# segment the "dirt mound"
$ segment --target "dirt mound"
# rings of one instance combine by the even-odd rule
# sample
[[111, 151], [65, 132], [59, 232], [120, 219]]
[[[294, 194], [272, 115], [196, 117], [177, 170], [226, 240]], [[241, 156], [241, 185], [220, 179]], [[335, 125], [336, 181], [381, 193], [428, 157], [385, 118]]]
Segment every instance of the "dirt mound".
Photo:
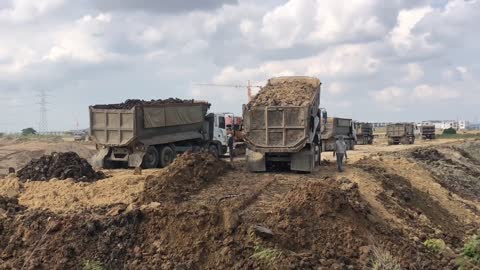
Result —
[[[444, 239], [446, 243], [454, 247], [460, 246], [468, 230], [468, 226], [464, 225], [455, 215], [444, 208], [426, 192], [420, 190], [414, 187], [409, 180], [399, 175], [385, 169], [379, 161], [366, 158], [361, 160], [354, 165], [373, 175], [375, 180], [381, 182], [382, 190], [377, 197], [388, 210], [408, 225], [409, 233], [423, 241], [433, 238], [439, 238]], [[414, 154], [423, 158], [431, 156], [437, 158], [439, 155], [436, 151], [419, 153], [416, 149]]]
[[146, 101], [147, 100], [133, 99], [129, 99], [122, 103], [116, 104], [104, 104], [94, 105], [93, 108], [98, 109], [131, 109], [136, 106], [143, 105], [150, 105], [169, 104], [188, 103], [192, 103], [196, 102], [192, 99], [193, 100], [184, 100], [176, 98], [170, 98], [162, 100], [162, 99]]
[[[311, 182], [299, 185], [288, 193], [271, 215], [267, 223], [272, 228], [275, 234], [273, 242], [264, 241], [265, 248], [276, 251], [279, 255], [276, 264], [307, 269], [315, 269], [321, 265], [325, 269], [362, 269], [370, 267], [372, 251], [375, 247], [379, 246], [397, 257], [402, 267], [407, 268], [416, 267], [416, 260], [420, 258], [424, 261], [431, 261], [428, 254], [423, 251], [421, 246], [408, 241], [403, 232], [392, 228], [372, 215], [369, 205], [361, 199], [357, 185], [344, 178], [339, 181], [328, 179], [323, 182]], [[431, 269], [438, 269], [434, 262]]]
[[476, 142], [471, 142], [457, 147], [425, 148], [417, 149], [410, 154], [412, 158], [421, 163], [431, 174], [435, 176], [435, 180], [442, 186], [464, 198], [476, 200], [480, 199], [480, 181], [477, 180], [480, 178], [480, 161], [474, 156], [478, 156], [477, 150], [480, 149], [480, 143]]
[[259, 93], [255, 96], [249, 104], [249, 106], [303, 106], [308, 104], [313, 101], [313, 96], [317, 89], [313, 85], [303, 81], [299, 80], [286, 80], [281, 83], [275, 82], [277, 83], [273, 84], [269, 81], [266, 86], [261, 89]]
[[79, 155], [73, 152], [68, 152], [64, 153], [54, 153], [51, 155], [45, 155], [28, 163], [24, 168], [18, 171], [17, 175], [21, 181], [25, 181], [29, 180], [34, 181], [46, 181], [55, 178], [62, 180], [69, 178], [76, 180], [76, 181], [89, 182], [105, 178], [105, 175], [101, 172], [96, 172], [88, 162], [84, 159], [79, 157]]
[[0, 217], [8, 215], [14, 215], [26, 209], [26, 208], [18, 204], [18, 199], [1, 196], [0, 197]]
[[6, 174], [9, 167], [14, 167], [17, 171], [25, 166], [30, 160], [39, 158], [44, 155], [48, 155], [57, 152], [76, 152], [79, 156], [88, 160], [96, 153], [95, 146], [93, 143], [64, 142], [56, 143], [44, 139], [27, 140], [17, 139], [19, 140], [11, 140], [5, 141], [5, 145], [0, 142], [0, 174], [2, 173]]
[[190, 194], [197, 191], [206, 184], [212, 182], [218, 177], [225, 173], [231, 166], [224, 161], [218, 159], [208, 152], [186, 152], [174, 160], [174, 162], [167, 167], [163, 174], [157, 177], [152, 177], [148, 178], [145, 184], [145, 191], [142, 197], [143, 203], [166, 201], [172, 200], [177, 202], [187, 199]]

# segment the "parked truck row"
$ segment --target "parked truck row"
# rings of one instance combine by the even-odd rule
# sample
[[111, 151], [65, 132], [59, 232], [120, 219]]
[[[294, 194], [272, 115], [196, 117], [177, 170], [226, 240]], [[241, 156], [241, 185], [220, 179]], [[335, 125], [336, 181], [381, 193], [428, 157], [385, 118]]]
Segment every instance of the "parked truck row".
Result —
[[[328, 117], [326, 110], [320, 107], [321, 82], [318, 78], [301, 76], [273, 77], [249, 103], [243, 106], [243, 118], [232, 113], [211, 113], [209, 102], [201, 101], [172, 99], [147, 101], [131, 100], [118, 104], [96, 105], [90, 107], [90, 138], [96, 142], [98, 152], [94, 160], [94, 166], [107, 168], [124, 167], [136, 167], [151, 168], [164, 167], [171, 163], [177, 154], [187, 151], [207, 150], [217, 156], [225, 155], [228, 150], [228, 134], [234, 136], [236, 153], [246, 153], [247, 166], [250, 171], [259, 172], [278, 166], [287, 166], [293, 171], [311, 172], [320, 164], [322, 152], [334, 151], [335, 142], [339, 137], [343, 137], [349, 150], [354, 150], [355, 144], [372, 144], [374, 139], [373, 124], [355, 122], [351, 119], [335, 117]], [[408, 123], [400, 123], [387, 126], [388, 144], [413, 144], [415, 140], [415, 125]], [[422, 137], [431, 139], [435, 138], [435, 129], [425, 126], [422, 130]]]

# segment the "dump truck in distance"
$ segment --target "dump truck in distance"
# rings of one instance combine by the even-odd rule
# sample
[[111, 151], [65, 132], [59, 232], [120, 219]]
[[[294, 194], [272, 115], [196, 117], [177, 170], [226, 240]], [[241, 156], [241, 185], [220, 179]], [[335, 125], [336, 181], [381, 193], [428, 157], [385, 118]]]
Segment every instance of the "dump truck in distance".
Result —
[[243, 108], [244, 128], [244, 137], [247, 147], [247, 166], [250, 171], [261, 172], [277, 165], [287, 165], [293, 171], [312, 172], [320, 160], [320, 142], [319, 138], [320, 124], [320, 82], [318, 78], [299, 76], [291, 76], [287, 77], [279, 77], [270, 79], [265, 87]]
[[426, 140], [427, 139], [435, 139], [436, 135], [436, 129], [434, 125], [422, 125], [420, 128], [422, 139]]
[[322, 152], [334, 151], [335, 147], [335, 142], [338, 137], [342, 135], [344, 139], [347, 146], [347, 150], [354, 150], [354, 147], [356, 139], [356, 133], [355, 129], [353, 125], [353, 120], [344, 118], [332, 117], [328, 117], [326, 121], [325, 127], [321, 134], [321, 142]]
[[386, 136], [388, 137], [388, 145], [405, 144], [414, 144], [415, 140], [415, 125], [412, 123], [397, 123], [395, 124], [391, 124], [387, 125], [387, 132]]
[[364, 145], [373, 144], [374, 136], [374, 132], [373, 125], [370, 123], [363, 123], [357, 122], [353, 125], [355, 125], [356, 135], [356, 144], [360, 145]]
[[98, 152], [94, 159], [94, 166], [104, 168], [125, 166], [149, 168], [164, 167], [171, 163], [177, 154], [189, 150], [196, 151], [202, 149], [207, 149], [216, 155], [225, 154], [227, 133], [224, 114], [207, 114], [210, 106], [207, 102], [200, 102], [189, 100], [168, 99], [152, 101], [130, 100], [120, 104], [98, 105], [90, 106], [90, 134], [97, 146]]

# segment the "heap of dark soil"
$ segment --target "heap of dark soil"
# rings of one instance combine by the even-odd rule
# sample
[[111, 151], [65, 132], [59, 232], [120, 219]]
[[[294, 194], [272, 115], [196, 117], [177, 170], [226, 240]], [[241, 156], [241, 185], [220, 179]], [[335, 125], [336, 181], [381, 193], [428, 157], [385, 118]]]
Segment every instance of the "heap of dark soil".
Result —
[[443, 267], [442, 263], [433, 261], [421, 244], [408, 241], [408, 237], [401, 231], [390, 226], [371, 213], [370, 207], [360, 196], [358, 185], [345, 178], [338, 181], [327, 179], [323, 182], [309, 182], [300, 184], [289, 192], [279, 204], [267, 222], [275, 234], [274, 247], [281, 251], [282, 256], [278, 261], [279, 265], [305, 269], [371, 269], [372, 250], [375, 248], [387, 251], [399, 260], [402, 269], [411, 269], [418, 267], [416, 260], [426, 262], [432, 267], [423, 269], [438, 269]]
[[1, 196], [0, 197], [0, 218], [2, 213], [2, 212], [8, 215], [13, 215], [18, 213], [26, 209], [24, 206], [19, 205], [18, 200], [19, 199]]
[[287, 80], [282, 83], [277, 83], [273, 84], [269, 81], [252, 100], [248, 105], [251, 106], [303, 106], [308, 104], [313, 101], [313, 96], [316, 92], [317, 89], [310, 84], [300, 81], [287, 81]]
[[[361, 160], [354, 165], [371, 174], [376, 180], [380, 182], [383, 189], [378, 198], [390, 212], [406, 222], [412, 230], [411, 233], [423, 241], [434, 238], [440, 238], [445, 240], [448, 245], [455, 247], [460, 247], [468, 229], [458, 218], [443, 207], [427, 193], [415, 188], [408, 179], [389, 171], [382, 167], [380, 162], [369, 158]], [[437, 159], [441, 154], [437, 151], [421, 151], [415, 150], [412, 154], [417, 156], [420, 159], [431, 157], [433, 159]]]
[[442, 151], [452, 153], [447, 157], [437, 149], [431, 148], [422, 148], [414, 151], [409, 155], [435, 176], [435, 179], [440, 185], [466, 199], [478, 199], [480, 196], [480, 181], [477, 180], [480, 178], [480, 168], [479, 170], [480, 161], [473, 155], [478, 155], [476, 151], [479, 149], [480, 142], [467, 144], [461, 147], [444, 147]]
[[71, 152], [66, 152], [64, 153], [53, 153], [50, 155], [45, 155], [37, 159], [32, 160], [23, 168], [17, 172], [17, 175], [21, 181], [46, 181], [55, 178], [62, 180], [70, 178], [76, 181], [87, 182], [92, 182], [106, 177], [101, 171], [96, 172], [88, 162], [86, 159], [80, 157], [77, 153]]
[[210, 152], [186, 152], [174, 160], [174, 162], [167, 167], [164, 173], [157, 177], [148, 178], [145, 184], [145, 190], [141, 200], [145, 203], [153, 202], [174, 201], [178, 202], [187, 199], [190, 194], [196, 192], [206, 184], [214, 182], [216, 178], [224, 174], [231, 166], [227, 163], [214, 157]]
[[163, 99], [153, 100], [153, 99], [149, 101], [145, 100], [135, 99], [129, 99], [122, 103], [116, 104], [104, 104], [94, 105], [93, 108], [98, 109], [120, 109], [122, 110], [127, 109], [131, 109], [136, 106], [147, 105], [171, 104], [175, 104], [182, 103], [180, 104], [188, 103], [192, 103], [196, 102], [192, 99], [190, 100], [186, 100], [175, 98], [168, 98], [168, 99], [161, 100]]

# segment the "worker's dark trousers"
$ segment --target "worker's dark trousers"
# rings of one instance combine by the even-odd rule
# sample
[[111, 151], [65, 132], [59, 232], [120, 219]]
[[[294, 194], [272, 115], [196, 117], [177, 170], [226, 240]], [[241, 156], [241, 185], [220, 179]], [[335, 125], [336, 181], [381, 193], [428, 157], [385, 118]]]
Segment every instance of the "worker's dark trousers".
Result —
[[229, 146], [229, 151], [230, 161], [233, 161], [234, 157], [234, 150], [233, 146]]
[[337, 163], [338, 170], [339, 172], [343, 172], [343, 164], [344, 154], [342, 153], [343, 154], [336, 153]]

